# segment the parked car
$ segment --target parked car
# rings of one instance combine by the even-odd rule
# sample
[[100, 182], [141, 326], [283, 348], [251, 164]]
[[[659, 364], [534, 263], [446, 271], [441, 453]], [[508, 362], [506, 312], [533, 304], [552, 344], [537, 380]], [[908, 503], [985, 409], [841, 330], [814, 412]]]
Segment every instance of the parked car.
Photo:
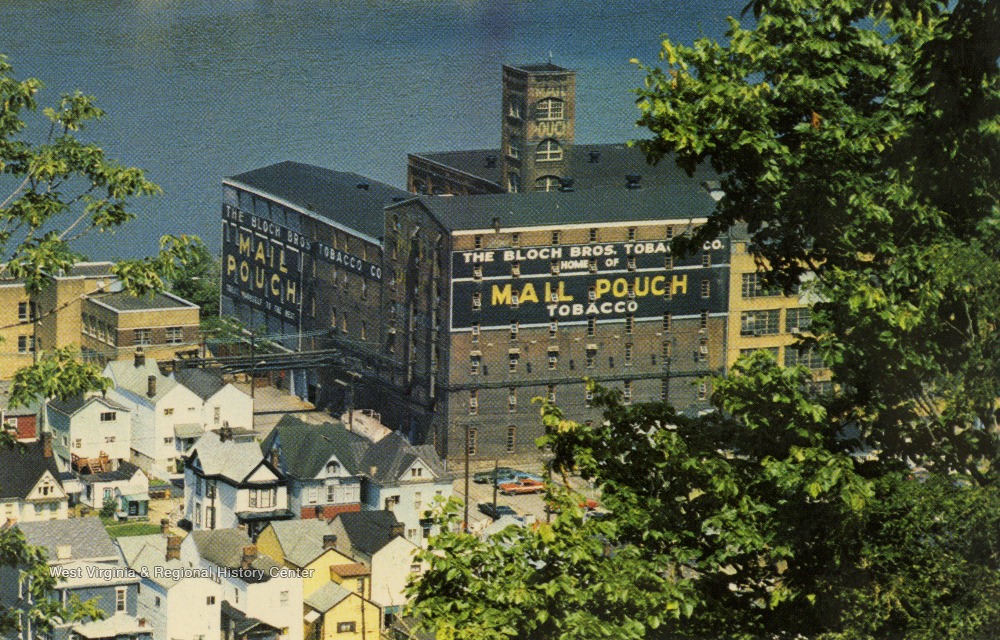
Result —
[[525, 494], [531, 494], [543, 492], [545, 488], [543, 482], [529, 478], [520, 478], [512, 482], [499, 485], [500, 492], [506, 495]]
[[516, 470], [508, 467], [498, 467], [498, 468], [484, 472], [475, 473], [472, 478], [475, 483], [482, 484], [488, 483], [492, 481], [496, 478], [513, 478], [515, 473], [520, 473]]
[[516, 518], [518, 515], [516, 511], [510, 507], [505, 505], [497, 505], [495, 506], [491, 503], [479, 503], [478, 508], [480, 512], [495, 520], [497, 520], [503, 516], [508, 515]]

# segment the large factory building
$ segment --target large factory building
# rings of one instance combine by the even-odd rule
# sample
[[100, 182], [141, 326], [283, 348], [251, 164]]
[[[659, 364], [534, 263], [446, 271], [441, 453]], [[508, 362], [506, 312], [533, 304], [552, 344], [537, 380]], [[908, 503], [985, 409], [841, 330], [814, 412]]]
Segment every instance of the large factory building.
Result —
[[682, 409], [705, 406], [710, 390], [702, 377], [726, 370], [728, 353], [739, 352], [739, 345], [727, 344], [727, 330], [740, 306], [732, 303], [729, 237], [709, 242], [699, 254], [674, 259], [669, 240], [703, 223], [715, 207], [710, 173], [690, 177], [670, 163], [651, 168], [640, 151], [623, 145], [575, 145], [575, 74], [552, 64], [504, 67], [501, 148], [409, 155], [407, 192], [355, 175], [285, 161], [223, 180], [223, 311], [280, 338], [289, 350], [307, 351], [334, 346], [350, 357], [350, 367], [305, 369], [287, 373], [285, 383], [297, 394], [323, 406], [343, 404], [346, 380], [353, 391], [353, 407], [377, 410], [385, 423], [418, 443], [433, 443], [449, 459], [488, 460], [538, 456], [534, 441], [543, 431], [532, 397], [552, 398], [578, 420], [596, 419], [583, 382], [585, 377], [622, 391], [626, 403], [666, 399]]

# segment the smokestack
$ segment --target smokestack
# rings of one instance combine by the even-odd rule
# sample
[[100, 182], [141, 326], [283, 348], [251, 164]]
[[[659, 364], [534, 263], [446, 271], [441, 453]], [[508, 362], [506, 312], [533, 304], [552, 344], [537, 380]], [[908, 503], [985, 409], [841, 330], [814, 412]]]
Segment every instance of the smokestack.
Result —
[[245, 570], [250, 569], [251, 565], [257, 554], [257, 549], [256, 545], [251, 544], [243, 547], [241, 562], [241, 568]]
[[149, 375], [147, 379], [147, 396], [151, 398], [156, 395], [156, 390], [157, 384], [155, 375]]
[[41, 439], [43, 447], [43, 456], [50, 459], [53, 455], [52, 446], [52, 433], [48, 431], [44, 431], [41, 435]]
[[390, 532], [393, 537], [405, 535], [405, 524], [397, 522], [391, 526]]
[[134, 354], [134, 364], [136, 368], [140, 368], [145, 366], [145, 356], [141, 348], [138, 348]]
[[182, 538], [176, 535], [167, 535], [167, 544], [165, 558], [166, 561], [175, 560], [179, 560], [180, 558]]
[[335, 548], [337, 541], [337, 535], [333, 534], [325, 534], [323, 537], [323, 549], [331, 549]]

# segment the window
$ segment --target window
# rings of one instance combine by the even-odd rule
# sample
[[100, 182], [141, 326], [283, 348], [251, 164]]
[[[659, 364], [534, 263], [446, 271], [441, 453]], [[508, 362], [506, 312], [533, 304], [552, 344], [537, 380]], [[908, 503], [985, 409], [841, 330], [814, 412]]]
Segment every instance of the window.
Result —
[[708, 391], [708, 386], [706, 382], [700, 382], [698, 386], [698, 400], [703, 400], [707, 399]]
[[825, 366], [821, 354], [816, 350], [812, 348], [804, 349], [799, 349], [793, 345], [785, 348], [785, 354], [784, 363], [786, 367], [798, 366], [799, 365], [804, 366], [810, 369], [821, 369]]
[[115, 442], [117, 437], [113, 436], [105, 436], [105, 440], [106, 444], [110, 444]]
[[557, 350], [550, 349], [548, 353], [548, 370], [556, 370], [558, 367], [558, 358], [559, 354]]
[[356, 633], [356, 623], [352, 621], [350, 622], [337, 622], [337, 633]]
[[696, 362], [707, 362], [709, 351], [708, 343], [708, 339], [704, 337], [699, 340], [698, 350], [696, 354]]
[[521, 138], [514, 133], [509, 136], [507, 153], [509, 157], [516, 159], [520, 159], [520, 153], [522, 145]]
[[115, 608], [116, 612], [122, 612], [126, 611], [126, 604], [127, 590], [124, 588], [116, 588], [116, 601]]
[[811, 310], [808, 308], [794, 308], [786, 310], [786, 325], [785, 330], [788, 332], [800, 332], [809, 330], [811, 323]]
[[707, 279], [703, 279], [701, 283], [701, 298], [709, 298], [711, 294], [711, 281]]
[[550, 264], [550, 272], [555, 275], [560, 273], [560, 264], [559, 260], [552, 260]]
[[468, 455], [475, 456], [477, 451], [478, 429], [476, 428], [467, 428]]
[[470, 375], [478, 375], [480, 371], [481, 365], [481, 356], [477, 355], [471, 355], [470, 358]]
[[519, 352], [509, 352], [509, 371], [512, 373], [516, 372], [517, 370], [519, 356]]
[[627, 240], [630, 241], [635, 241], [636, 239], [636, 227], [628, 227], [627, 230]]
[[585, 387], [585, 406], [590, 409], [594, 398], [594, 394], [592, 389], [588, 387]]
[[[215, 604], [216, 600], [215, 596], [208, 596], [206, 599], [206, 604], [210, 606]], [[159, 600], [159, 598], [156, 599]]]
[[557, 335], [558, 327], [558, 323], [555, 319], [549, 323], [549, 337], [554, 339]]
[[519, 323], [515, 321], [511, 323], [510, 328], [510, 340], [516, 340], [518, 336], [519, 332]]
[[708, 251], [704, 251], [702, 257], [702, 267], [711, 267], [711, 253]]
[[174, 438], [172, 437], [167, 437], [163, 438], [163, 443], [166, 445], [170, 445], [174, 443]]
[[318, 487], [314, 486], [308, 488], [308, 502], [311, 504], [316, 504], [318, 501]]
[[515, 387], [510, 387], [508, 395], [508, 408], [509, 412], [516, 412], [517, 406], [517, 396]]
[[518, 247], [520, 244], [520, 234], [517, 232], [513, 232], [511, 235], [511, 247]]
[[559, 245], [561, 240], [561, 234], [559, 230], [553, 230], [551, 233], [551, 245]]
[[[423, 471], [422, 467], [412, 467], [411, 470], [411, 477], [413, 478], [422, 477], [422, 471]], [[419, 493], [416, 494], [416, 498], [419, 502]]]
[[592, 337], [596, 334], [596, 317], [588, 317], [587, 322], [587, 336]]
[[635, 271], [637, 267], [636, 264], [636, 256], [629, 256], [627, 259], [627, 271]]
[[591, 257], [588, 261], [588, 271], [591, 273], [597, 273], [597, 260]]
[[514, 193], [520, 192], [521, 183], [519, 174], [514, 173], [510, 173], [508, 177], [508, 188], [509, 192]]
[[336, 503], [336, 485], [330, 485], [326, 487], [327, 493], [326, 498], [326, 502], [331, 503]]
[[511, 296], [511, 308], [515, 309], [519, 308], [519, 295], [517, 292], [513, 292]]
[[741, 293], [743, 298], [749, 298], [779, 296], [782, 292], [780, 287], [772, 285], [765, 285], [761, 276], [757, 273], [747, 273], [742, 275], [742, 282]]
[[288, 606], [289, 602], [289, 591], [286, 590], [279, 593], [279, 599], [281, 606]]
[[26, 322], [28, 319], [28, 302], [18, 302], [18, 320], [21, 322]]
[[154, 604], [158, 609], [161, 605], [161, 599], [159, 596], [155, 596], [154, 599]]
[[469, 415], [478, 415], [478, 390], [474, 389], [470, 390], [469, 403]]
[[477, 311], [481, 310], [482, 302], [482, 294], [479, 292], [474, 292], [472, 295], [472, 310]]
[[547, 397], [548, 401], [553, 403], [556, 402], [556, 386], [551, 384], [547, 386]]
[[555, 98], [548, 98], [540, 101], [536, 104], [536, 119], [545, 121], [560, 120], [564, 119], [564, 104], [562, 100]]
[[82, 439], [79, 438], [74, 440], [74, 448], [78, 449], [83, 447], [82, 446]]
[[635, 320], [634, 314], [627, 314], [625, 321], [625, 334], [630, 335], [634, 332], [634, 328]]
[[100, 421], [105, 422], [116, 421], [116, 412], [111, 411], [109, 412], [102, 412], [100, 415]]
[[166, 327], [166, 344], [178, 344], [182, 343], [183, 337], [183, 332], [182, 327]]
[[164, 416], [169, 416], [173, 415], [174, 411], [174, 408], [170, 407], [172, 408], [164, 408], [163, 412]]
[[549, 192], [558, 190], [560, 184], [558, 176], [547, 175], [536, 179], [536, 190], [539, 191]]
[[631, 366], [632, 362], [633, 348], [633, 344], [626, 344], [624, 352], [624, 366]]
[[549, 162], [562, 160], [563, 156], [563, 150], [557, 141], [553, 139], [547, 139], [538, 144], [536, 151], [535, 162]]
[[506, 443], [506, 452], [509, 454], [514, 453], [516, 446], [516, 435], [517, 427], [512, 425], [507, 428]]
[[473, 343], [478, 343], [480, 334], [480, 323], [473, 323], [471, 327], [471, 335]]
[[420, 574], [422, 569], [421, 565], [419, 564], [411, 564], [410, 569], [410, 573], [415, 574]]
[[674, 261], [672, 255], [667, 255], [664, 259], [664, 266], [665, 270], [672, 270], [674, 267]]
[[586, 368], [593, 368], [595, 365], [596, 349], [588, 348], [586, 352]]
[[328, 474], [339, 473], [340, 469], [340, 464], [335, 461], [331, 461], [326, 464], [326, 471]]
[[779, 321], [780, 309], [771, 309], [773, 310], [751, 311], [747, 311], [741, 312], [741, 323], [740, 336], [752, 336], [775, 335], [779, 333]]
[[591, 301], [595, 301], [596, 299], [596, 289], [594, 285], [590, 285], [588, 288], [588, 300]]
[[666, 229], [665, 233], [665, 237], [667, 240], [671, 240], [673, 238], [674, 234], [674, 227], [672, 226], [667, 226]]
[[709, 314], [708, 310], [701, 310], [699, 329], [707, 329], [708, 327]]
[[629, 379], [623, 382], [623, 403], [627, 405], [627, 404], [631, 404], [632, 398], [632, 383]]
[[[765, 351], [771, 354], [775, 361], [779, 360], [778, 359], [779, 353], [779, 347], [770, 347], [766, 348], [752, 348], [740, 349], [739, 353], [741, 357], [751, 355], [759, 351]], [[793, 346], [788, 348], [794, 348]]]
[[34, 337], [30, 336], [18, 336], [18, 353], [23, 354], [30, 353], [34, 353]]
[[473, 267], [473, 280], [481, 280], [483, 276], [483, 270], [481, 265], [477, 265]]
[[511, 276], [515, 278], [520, 277], [521, 273], [521, 266], [519, 261], [515, 261], [511, 263]]
[[598, 241], [598, 228], [589, 228], [589, 242], [593, 244]]
[[672, 318], [671, 314], [668, 312], [663, 314], [662, 324], [662, 328], [663, 332], [668, 332], [671, 330]]
[[478, 250], [478, 249], [482, 249], [483, 244], [482, 239], [483, 241], [482, 235], [475, 235], [474, 238], [474, 248]]

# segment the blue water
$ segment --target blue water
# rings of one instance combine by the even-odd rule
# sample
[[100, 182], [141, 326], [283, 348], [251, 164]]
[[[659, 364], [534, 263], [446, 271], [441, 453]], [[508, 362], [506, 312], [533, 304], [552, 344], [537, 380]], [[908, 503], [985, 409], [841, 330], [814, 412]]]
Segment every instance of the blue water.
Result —
[[404, 187], [406, 152], [499, 146], [500, 64], [547, 60], [577, 70], [577, 142], [609, 142], [640, 137], [631, 89], [642, 81], [629, 58], [655, 62], [662, 33], [685, 44], [702, 35], [720, 37], [726, 29], [725, 15], [738, 15], [747, 0], [561, 2], [552, 0], [5, 0], [0, 3], [0, 51], [9, 56], [19, 77], [35, 76], [45, 81], [44, 102], [76, 87], [95, 96], [109, 116], [91, 133], [114, 158], [143, 167], [165, 193], [138, 205], [139, 219], [115, 237], [87, 238], [82, 248], [95, 258], [128, 257], [150, 252], [162, 233], [200, 234], [215, 250], [220, 246], [220, 178], [277, 161], [291, 159], [362, 174]]

